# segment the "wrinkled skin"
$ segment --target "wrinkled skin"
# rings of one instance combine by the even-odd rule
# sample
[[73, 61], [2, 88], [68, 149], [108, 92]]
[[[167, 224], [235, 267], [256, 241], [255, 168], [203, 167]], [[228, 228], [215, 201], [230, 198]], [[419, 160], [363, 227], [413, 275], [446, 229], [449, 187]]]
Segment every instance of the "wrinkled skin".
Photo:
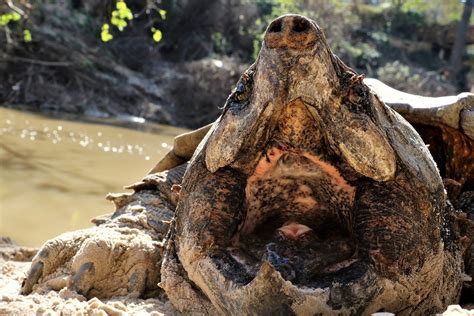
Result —
[[[269, 26], [259, 59], [242, 77], [228, 100], [221, 118], [214, 123], [195, 153], [182, 180], [184, 165], [159, 174], [153, 174], [131, 187], [137, 192], [131, 195], [111, 197], [118, 208], [112, 217], [97, 220], [98, 227], [63, 235], [47, 243], [35, 258], [23, 288], [23, 293], [60, 288], [66, 285], [89, 297], [130, 294], [144, 297], [156, 295], [158, 281], [176, 308], [185, 313], [266, 314], [312, 314], [316, 313], [365, 314], [382, 310], [403, 314], [439, 312], [448, 304], [457, 302], [461, 285], [462, 261], [458, 238], [450, 233], [454, 225], [439, 173], [423, 142], [411, 126], [376, 97], [358, 76], [332, 54], [322, 33], [314, 22], [299, 16], [283, 16]], [[187, 160], [202, 134], [190, 142], [190, 149], [166, 165], [167, 169]], [[179, 200], [175, 218], [164, 241], [178, 194]], [[182, 183], [182, 188], [171, 185]]]

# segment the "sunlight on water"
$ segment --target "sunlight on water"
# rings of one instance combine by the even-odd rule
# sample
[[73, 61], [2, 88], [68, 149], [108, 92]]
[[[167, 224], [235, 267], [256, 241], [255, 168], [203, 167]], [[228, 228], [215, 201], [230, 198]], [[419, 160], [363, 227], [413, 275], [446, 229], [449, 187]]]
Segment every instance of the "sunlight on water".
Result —
[[63, 232], [92, 226], [90, 219], [98, 215], [113, 211], [113, 205], [103, 198], [109, 192], [123, 192], [123, 186], [140, 180], [169, 149], [175, 136], [186, 130], [158, 125], [158, 134], [145, 133], [125, 128], [47, 118], [39, 115], [0, 108], [0, 236], [9, 236], [19, 245], [39, 246], [46, 240]]

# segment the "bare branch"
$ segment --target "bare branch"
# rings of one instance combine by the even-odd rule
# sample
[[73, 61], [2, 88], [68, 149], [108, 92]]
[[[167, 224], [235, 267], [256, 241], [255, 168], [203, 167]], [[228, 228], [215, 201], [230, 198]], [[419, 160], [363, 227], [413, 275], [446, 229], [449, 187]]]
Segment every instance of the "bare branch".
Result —
[[10, 8], [11, 9], [15, 11], [21, 15], [24, 16], [25, 14], [25, 12], [21, 9], [15, 6], [11, 0], [7, 0], [7, 4]]
[[49, 61], [36, 60], [27, 58], [20, 57], [4, 56], [3, 56], [4, 57], [0, 58], [0, 62], [6, 62], [10, 61], [15, 62], [23, 62], [47, 66], [58, 67], [68, 67], [72, 65], [70, 62]]

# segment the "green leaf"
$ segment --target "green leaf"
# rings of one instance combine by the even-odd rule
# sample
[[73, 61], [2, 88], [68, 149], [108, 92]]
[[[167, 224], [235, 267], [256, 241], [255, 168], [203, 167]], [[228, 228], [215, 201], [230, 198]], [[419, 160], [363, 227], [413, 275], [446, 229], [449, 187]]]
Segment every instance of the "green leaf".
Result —
[[102, 31], [101, 34], [101, 39], [103, 42], [107, 42], [113, 39], [113, 36], [109, 33], [106, 31]]
[[163, 20], [164, 20], [166, 19], [166, 15], [167, 11], [162, 9], [160, 9], [159, 12], [160, 15]]
[[121, 1], [117, 1], [116, 6], [117, 9], [120, 10], [126, 9], [127, 7], [126, 3], [124, 1], [120, 0]]
[[26, 28], [23, 32], [23, 37], [25, 42], [28, 43], [32, 41], [32, 37], [31, 32], [27, 29]]
[[123, 9], [125, 10], [120, 10], [119, 12], [119, 16], [121, 19], [125, 19], [126, 18], [128, 14], [127, 9]]
[[117, 26], [117, 28], [120, 23], [121, 19], [116, 17], [112, 17], [110, 21], [112, 25]]
[[14, 21], [19, 21], [21, 19], [21, 15], [16, 12], [13, 12], [9, 15], [11, 15], [11, 20]]
[[157, 31], [156, 29], [153, 33], [153, 40], [156, 42], [160, 42], [162, 38], [162, 33], [161, 31], [157, 29]]
[[117, 23], [117, 27], [120, 31], [124, 31], [122, 30], [127, 26], [127, 22], [124, 20], [120, 20], [118, 24]]
[[106, 23], [105, 22], [102, 26], [101, 31], [101, 39], [103, 42], [107, 42], [113, 39], [113, 37], [109, 32], [110, 26]]
[[5, 26], [10, 23], [12, 16], [11, 18], [11, 14], [7, 13], [0, 16], [0, 24], [1, 26]]

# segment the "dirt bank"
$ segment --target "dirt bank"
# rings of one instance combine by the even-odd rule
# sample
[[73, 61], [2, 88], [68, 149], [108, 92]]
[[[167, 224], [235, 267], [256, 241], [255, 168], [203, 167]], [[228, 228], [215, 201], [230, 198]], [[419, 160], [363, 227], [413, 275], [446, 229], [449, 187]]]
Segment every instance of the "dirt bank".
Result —
[[[161, 44], [154, 43], [144, 26], [149, 21], [145, 18], [135, 18], [134, 27], [115, 36], [114, 40], [108, 43], [101, 42], [99, 31], [104, 18], [97, 12], [91, 13], [84, 9], [74, 9], [67, 3], [57, 4], [35, 4], [34, 9], [27, 11], [27, 6], [22, 7], [26, 14], [19, 22], [9, 24], [10, 37], [0, 36], [0, 106], [17, 108], [50, 113], [69, 113], [96, 117], [135, 116], [156, 122], [196, 128], [212, 121], [221, 113], [219, 109], [246, 66], [236, 59], [216, 55], [195, 61], [180, 60], [176, 62], [168, 61], [160, 51]], [[20, 23], [25, 20], [23, 27], [31, 28], [32, 41], [27, 43], [17, 35]]]

